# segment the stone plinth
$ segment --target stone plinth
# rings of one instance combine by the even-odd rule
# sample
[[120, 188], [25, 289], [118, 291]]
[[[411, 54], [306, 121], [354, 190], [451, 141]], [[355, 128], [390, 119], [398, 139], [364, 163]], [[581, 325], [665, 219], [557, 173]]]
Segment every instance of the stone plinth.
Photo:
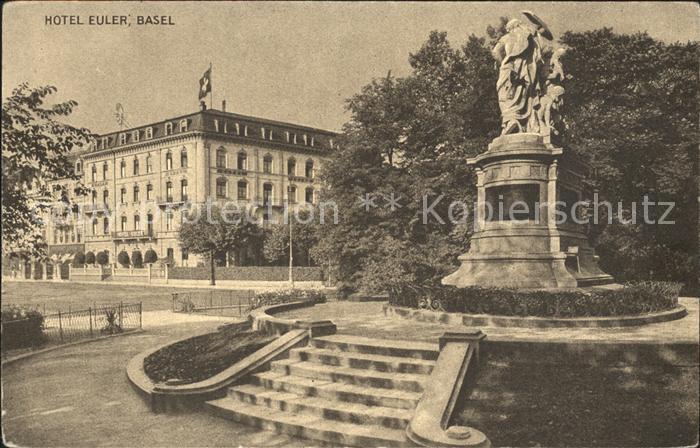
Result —
[[583, 180], [589, 168], [575, 157], [558, 148], [544, 142], [539, 134], [521, 133], [501, 136], [495, 139], [486, 152], [466, 162], [475, 166], [477, 175], [477, 212], [470, 250], [459, 258], [462, 264], [457, 271], [442, 280], [443, 284], [460, 287], [480, 286], [526, 288], [569, 288], [614, 282], [612, 278], [599, 269], [596, 256], [589, 244], [581, 220], [585, 215]]

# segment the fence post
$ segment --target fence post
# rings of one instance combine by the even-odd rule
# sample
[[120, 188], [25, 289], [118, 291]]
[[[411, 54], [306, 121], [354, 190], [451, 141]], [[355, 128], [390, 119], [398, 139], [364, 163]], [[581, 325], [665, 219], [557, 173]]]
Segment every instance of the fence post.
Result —
[[59, 329], [59, 333], [60, 341], [63, 342], [63, 334], [62, 325], [61, 312], [59, 309], [58, 313]]
[[122, 328], [123, 322], [123, 316], [122, 303], [124, 303], [120, 301], [119, 308], [119, 316], [118, 314], [119, 322], [119, 327]]
[[92, 312], [92, 308], [89, 307], [89, 322], [90, 332], [91, 338], [93, 335], [93, 327]]
[[68, 266], [68, 279], [70, 282], [72, 275], [72, 266], [70, 263]]
[[210, 296], [209, 307], [212, 308], [213, 306], [213, 290], [210, 290]]
[[149, 262], [148, 267], [148, 281], [150, 285], [152, 277], [152, 272], [151, 265]]
[[139, 329], [142, 329], [142, 302], [139, 302]]
[[169, 267], [167, 263], [165, 264], [164, 265], [164, 271], [165, 281], [166, 285], [168, 283], [169, 275]]

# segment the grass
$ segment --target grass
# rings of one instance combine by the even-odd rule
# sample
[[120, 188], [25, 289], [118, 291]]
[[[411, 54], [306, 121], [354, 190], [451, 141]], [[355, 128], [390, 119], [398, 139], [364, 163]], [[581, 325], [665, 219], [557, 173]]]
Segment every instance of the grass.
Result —
[[[49, 313], [60, 311], [76, 310], [122, 302], [127, 303], [142, 302], [144, 311], [166, 310], [172, 308], [172, 293], [182, 293], [194, 291], [201, 295], [206, 289], [195, 289], [158, 287], [146, 285], [140, 286], [112, 284], [107, 283], [98, 285], [67, 282], [2, 282], [2, 300], [4, 304], [12, 304], [32, 306], [37, 307], [39, 311]], [[222, 290], [216, 290], [217, 294], [226, 293]]]
[[172, 384], [187, 384], [204, 380], [219, 373], [235, 363], [273, 341], [275, 337], [256, 331], [251, 331], [249, 325], [234, 324], [221, 327], [218, 331], [187, 339], [168, 346], [148, 356], [144, 361], [144, 371], [154, 382], [168, 382]]

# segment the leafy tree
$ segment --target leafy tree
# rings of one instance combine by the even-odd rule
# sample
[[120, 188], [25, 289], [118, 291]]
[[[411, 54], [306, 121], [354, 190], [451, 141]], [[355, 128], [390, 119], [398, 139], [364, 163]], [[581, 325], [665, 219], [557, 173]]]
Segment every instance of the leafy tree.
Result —
[[86, 255], [82, 253], [84, 252], [78, 251], [75, 255], [73, 259], [73, 264], [72, 262], [73, 267], [83, 267], [86, 262]]
[[117, 260], [119, 264], [123, 267], [129, 267], [131, 261], [129, 256], [127, 252], [123, 250], [118, 254]]
[[157, 253], [152, 249], [148, 249], [145, 253], [144, 258], [144, 262], [147, 264], [151, 264], [157, 262], [158, 258]]
[[208, 202], [192, 209], [186, 215], [187, 219], [181, 224], [179, 232], [179, 240], [182, 248], [188, 250], [192, 253], [204, 256], [210, 267], [210, 284], [215, 285], [215, 261], [218, 255], [243, 248], [262, 239], [262, 232], [259, 226], [249, 220], [241, 213], [224, 210]]
[[142, 254], [140, 250], [134, 250], [131, 257], [132, 263], [135, 268], [142, 268], [143, 266], [143, 258]]
[[88, 251], [85, 255], [85, 264], [92, 265], [94, 265], [96, 261], [96, 258], [94, 252], [90, 251]]
[[109, 257], [107, 253], [103, 251], [101, 251], [97, 253], [96, 257], [96, 261], [98, 265], [104, 266], [109, 264]]
[[[290, 213], [289, 219], [292, 224], [293, 254], [296, 265], [303, 264], [311, 266], [312, 260], [311, 250], [318, 243], [317, 226], [317, 210], [312, 212], [306, 211], [300, 211], [298, 214], [299, 220], [295, 217], [294, 213]], [[289, 244], [290, 224], [278, 224], [272, 226], [270, 230], [264, 233], [263, 254], [268, 262], [275, 264], [283, 264], [288, 260], [289, 252]]]
[[[21, 83], [2, 103], [2, 229], [3, 251], [20, 250], [40, 252], [41, 239], [39, 234], [41, 226], [37, 211], [46, 210], [47, 204], [34, 199], [49, 196], [53, 192], [49, 190], [49, 182], [61, 179], [77, 180], [68, 157], [70, 151], [87, 143], [92, 136], [87, 129], [74, 127], [61, 122], [59, 118], [69, 116], [77, 105], [73, 100], [50, 105], [45, 104], [49, 96], [57, 91], [53, 86], [30, 88], [28, 83]], [[67, 191], [62, 191], [59, 195], [62, 201], [67, 202]], [[81, 194], [85, 190], [78, 184], [77, 192]]]

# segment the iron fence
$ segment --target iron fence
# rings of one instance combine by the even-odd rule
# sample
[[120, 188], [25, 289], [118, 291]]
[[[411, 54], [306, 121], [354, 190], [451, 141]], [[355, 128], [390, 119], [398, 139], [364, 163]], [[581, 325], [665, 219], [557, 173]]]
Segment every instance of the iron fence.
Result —
[[201, 313], [205, 313], [209, 314], [214, 313], [241, 316], [246, 315], [252, 308], [256, 295], [254, 290], [204, 290], [202, 291], [195, 291], [172, 293], [172, 312]]
[[[82, 339], [87, 339], [111, 334], [115, 334], [142, 328], [142, 303], [122, 303], [92, 307], [86, 309], [69, 311], [59, 311], [55, 313], [43, 315], [43, 323], [41, 327], [41, 338], [43, 343], [58, 344], [76, 341]], [[2, 335], [12, 334], [21, 338], [25, 332], [22, 327], [27, 325], [29, 319], [19, 319], [2, 322]], [[14, 346], [21, 341], [13, 341]]]

